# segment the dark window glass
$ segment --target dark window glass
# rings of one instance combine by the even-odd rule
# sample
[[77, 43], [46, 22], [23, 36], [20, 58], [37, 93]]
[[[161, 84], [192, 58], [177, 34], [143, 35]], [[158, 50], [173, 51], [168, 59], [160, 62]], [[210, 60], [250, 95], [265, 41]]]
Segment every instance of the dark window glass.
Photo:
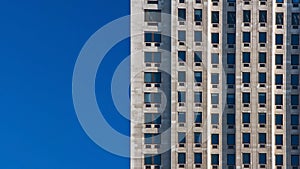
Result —
[[235, 165], [235, 154], [227, 154], [227, 165]]
[[277, 94], [275, 96], [275, 105], [283, 105], [283, 95]]
[[181, 21], [185, 21], [186, 19], [186, 9], [178, 9], [178, 20]]
[[161, 165], [161, 155], [157, 155], [145, 154], [144, 157], [145, 155], [144, 160], [144, 165]]
[[186, 154], [184, 153], [178, 153], [178, 164], [185, 164], [186, 162]]
[[291, 45], [299, 45], [299, 34], [292, 34], [291, 37]]
[[300, 85], [299, 84], [299, 75], [297, 74], [292, 74], [291, 77], [291, 85], [296, 86]]
[[275, 125], [283, 125], [283, 115], [280, 114], [276, 114], [275, 117]]
[[250, 113], [243, 113], [242, 116], [242, 122], [245, 123], [250, 123]]
[[161, 34], [158, 32], [145, 32], [144, 36], [145, 40], [145, 42], [155, 42], [160, 43], [161, 41]]
[[202, 112], [195, 112], [194, 115], [194, 119], [195, 123], [202, 123]]
[[266, 155], [267, 157], [266, 153], [259, 153], [259, 164], [266, 164]]
[[266, 133], [259, 133], [259, 144], [266, 144]]
[[291, 165], [294, 166], [299, 166], [299, 155], [291, 155]]
[[202, 82], [202, 72], [194, 72], [194, 78], [195, 82]]
[[242, 154], [243, 160], [243, 164], [250, 164], [250, 153], [244, 153]]
[[284, 21], [284, 14], [282, 13], [276, 13], [276, 25], [283, 25]]
[[217, 134], [212, 134], [211, 137], [211, 144], [216, 145], [220, 144], [219, 143], [219, 135]]
[[235, 123], [235, 114], [227, 114], [227, 124], [230, 125], [234, 125]]
[[148, 93], [144, 93], [144, 103], [161, 103], [161, 93], [150, 93], [146, 92]]
[[212, 154], [211, 157], [211, 164], [214, 165], [219, 165], [219, 154]]
[[283, 75], [281, 74], [276, 74], [275, 77], [275, 84], [278, 85], [283, 85]]
[[265, 32], [259, 32], [259, 43], [266, 43], [267, 39], [267, 33]]
[[197, 164], [202, 164], [202, 153], [194, 153], [194, 163]]
[[235, 104], [235, 94], [227, 94], [227, 104]]
[[227, 145], [235, 145], [235, 134], [227, 134]]
[[258, 120], [260, 124], [266, 124], [266, 113], [259, 113], [258, 116]]
[[259, 93], [258, 95], [259, 103], [261, 104], [265, 104], [266, 102], [266, 93]]
[[276, 34], [275, 37], [275, 41], [276, 45], [283, 45], [283, 34]]
[[178, 122], [181, 123], [185, 123], [186, 121], [186, 113], [184, 112], [178, 112]]
[[294, 146], [298, 146], [299, 144], [299, 135], [291, 135], [291, 145]]
[[235, 54], [233, 53], [228, 53], [227, 56], [227, 64], [235, 64]]
[[212, 11], [212, 15], [211, 18], [212, 16], [211, 20], [212, 18], [212, 23], [219, 23], [219, 12], [217, 11]]
[[184, 42], [185, 40], [186, 42], [186, 31], [178, 31], [178, 41]]
[[250, 144], [250, 133], [244, 133], [242, 134], [243, 144], [246, 144], [244, 143], [249, 144]]
[[266, 63], [266, 53], [262, 52], [260, 52], [259, 55], [259, 63]]
[[186, 60], [186, 51], [178, 51], [178, 61], [181, 62], [183, 61], [184, 63]]
[[283, 0], [276, 0], [276, 3], [283, 3], [285, 1]]
[[227, 20], [227, 24], [235, 24], [236, 22], [236, 13], [234, 12], [228, 12], [227, 18], [228, 16]]
[[147, 124], [161, 124], [161, 115], [157, 113], [145, 113], [144, 116], [144, 123]]
[[149, 62], [157, 63], [161, 63], [161, 53], [159, 52], [145, 52], [144, 59], [144, 60], [146, 63]]
[[145, 72], [144, 75], [144, 82], [147, 83], [161, 83], [161, 72]]
[[267, 11], [259, 11], [259, 22], [261, 22], [266, 23], [267, 21]]
[[235, 44], [236, 43], [235, 40], [235, 33], [227, 33], [227, 44]]
[[202, 62], [202, 52], [200, 51], [195, 51], [194, 54], [194, 62], [197, 63]]
[[211, 84], [219, 84], [219, 74], [217, 73], [212, 73], [211, 76]]
[[300, 13], [292, 13], [292, 25], [299, 25], [300, 23]]
[[227, 84], [235, 84], [235, 74], [231, 73], [233, 74], [230, 73], [228, 74], [227, 75]]
[[275, 155], [275, 165], [283, 165], [283, 155]]
[[299, 105], [299, 95], [291, 95], [291, 105]]
[[291, 56], [291, 65], [299, 65], [299, 55], [293, 54]]
[[250, 83], [250, 72], [243, 72], [242, 75], [242, 82], [245, 83]]
[[275, 64], [278, 65], [283, 65], [283, 55], [281, 54], [276, 54], [275, 57]]
[[202, 143], [202, 134], [199, 132], [195, 132], [194, 135], [194, 143]]
[[243, 13], [243, 22], [251, 22], [251, 11], [249, 10], [244, 10]]
[[182, 132], [178, 132], [178, 143], [186, 143], [186, 133]]
[[185, 102], [186, 100], [186, 92], [178, 92], [178, 102]]
[[243, 52], [243, 63], [250, 63], [250, 52]]
[[161, 139], [160, 134], [144, 134], [144, 139], [145, 137], [144, 142], [146, 144], [160, 144], [161, 143]]
[[195, 9], [194, 12], [194, 19], [196, 22], [201, 21], [202, 21], [202, 9]]
[[299, 115], [291, 115], [291, 125], [299, 125]]
[[259, 83], [266, 83], [266, 73], [259, 73]]
[[250, 32], [243, 32], [243, 43], [250, 43], [251, 41], [251, 36]]
[[214, 43], [218, 44], [219, 42], [219, 33], [212, 33], [211, 35], [211, 39], [212, 43]]
[[194, 102], [197, 103], [202, 103], [202, 92], [195, 92], [194, 95]]
[[275, 145], [283, 145], [283, 135], [275, 135]]

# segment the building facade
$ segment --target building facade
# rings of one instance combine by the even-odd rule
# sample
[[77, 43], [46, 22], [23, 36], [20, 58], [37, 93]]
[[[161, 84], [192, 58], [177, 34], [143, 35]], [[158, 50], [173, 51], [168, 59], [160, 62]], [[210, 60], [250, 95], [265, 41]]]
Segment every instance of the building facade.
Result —
[[300, 154], [299, 139], [300, 130], [299, 125], [299, 95], [300, 13], [300, 4], [298, 0], [140, 0], [131, 0], [131, 169], [195, 169], [199, 168], [210, 169], [236, 169], [249, 168], [256, 169], [260, 168], [275, 169], [300, 169], [299, 158]]

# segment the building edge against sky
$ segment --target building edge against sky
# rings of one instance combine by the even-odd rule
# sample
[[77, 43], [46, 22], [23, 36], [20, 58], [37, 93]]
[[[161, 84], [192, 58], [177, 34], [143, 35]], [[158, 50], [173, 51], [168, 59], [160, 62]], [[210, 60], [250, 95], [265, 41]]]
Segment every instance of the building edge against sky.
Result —
[[299, 145], [299, 60], [300, 7], [299, 0], [214, 0], [210, 1], [202, 0], [131, 0], [131, 169], [212, 168], [224, 169], [254, 168], [298, 169], [300, 152]]

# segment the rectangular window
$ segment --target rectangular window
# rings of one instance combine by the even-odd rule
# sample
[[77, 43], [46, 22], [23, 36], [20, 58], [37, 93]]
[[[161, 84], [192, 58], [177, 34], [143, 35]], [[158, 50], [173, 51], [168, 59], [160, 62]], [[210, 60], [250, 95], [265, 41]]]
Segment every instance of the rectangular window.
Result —
[[227, 114], [227, 124], [230, 125], [235, 125], [235, 114]]
[[159, 52], [145, 52], [144, 59], [145, 62], [148, 63], [161, 63], [161, 53]]
[[145, 154], [144, 157], [144, 165], [161, 165], [161, 155], [151, 154]]
[[276, 3], [283, 3], [285, 1], [283, 0], [276, 0]]
[[202, 92], [195, 92], [194, 95], [194, 102], [197, 103], [202, 103]]
[[299, 146], [299, 135], [291, 135], [291, 145], [294, 146]]
[[227, 154], [227, 165], [235, 165], [235, 154]]
[[265, 153], [259, 153], [259, 164], [266, 164], [266, 160], [267, 154]]
[[292, 25], [300, 25], [300, 13], [292, 13]]
[[242, 72], [242, 83], [250, 83], [250, 72]]
[[283, 34], [276, 34], [275, 37], [275, 44], [278, 45], [283, 45]]
[[243, 63], [250, 63], [250, 52], [244, 52], [242, 53], [243, 57], [242, 60], [243, 58]]
[[186, 123], [186, 113], [184, 112], [178, 112], [178, 123]]
[[219, 33], [212, 33], [211, 36], [211, 42], [214, 44], [219, 44]]
[[227, 56], [227, 64], [232, 65], [230, 64], [235, 64], [235, 53], [228, 53]]
[[299, 34], [292, 34], [291, 37], [291, 45], [299, 45]]
[[212, 57], [211, 62], [213, 64], [219, 64], [219, 54], [217, 53], [212, 53], [211, 56]]
[[212, 134], [211, 137], [211, 141], [212, 145], [218, 145], [219, 143], [219, 134]]
[[187, 41], [186, 40], [186, 31], [178, 31], [178, 41], [183, 42]]
[[145, 113], [144, 116], [144, 123], [147, 124], [161, 124], [161, 115], [157, 113]]
[[184, 132], [178, 132], [178, 143], [184, 144], [185, 142], [186, 144], [186, 133]]
[[211, 124], [219, 124], [219, 114], [211, 114]]
[[243, 10], [243, 22], [251, 22], [251, 11], [249, 10]]
[[284, 13], [276, 13], [276, 25], [283, 25], [284, 23]]
[[294, 166], [299, 166], [299, 155], [291, 155], [291, 165]]
[[283, 115], [280, 114], [276, 114], [275, 117], [275, 125], [283, 125]]
[[248, 124], [250, 123], [250, 113], [243, 113], [242, 116], [242, 122]]
[[161, 144], [161, 135], [159, 134], [150, 134], [146, 133], [148, 134], [144, 134], [144, 144]]
[[275, 96], [275, 105], [283, 105], [283, 95], [277, 94]]
[[299, 95], [291, 95], [291, 105], [299, 105]]
[[178, 164], [185, 164], [186, 162], [186, 154], [184, 153], [178, 153]]
[[283, 75], [281, 74], [276, 74], [275, 77], [275, 84], [278, 85], [283, 85]]
[[211, 104], [219, 104], [219, 94], [217, 93], [212, 93], [211, 96]]
[[202, 153], [194, 153], [194, 164], [202, 164]]
[[242, 154], [243, 160], [243, 164], [250, 164], [250, 163], [251, 159], [250, 161], [251, 156], [250, 153], [244, 153]]
[[266, 43], [267, 41], [267, 33], [265, 32], [259, 32], [259, 43]]
[[245, 103], [250, 103], [250, 93], [242, 93], [242, 102]]
[[260, 113], [259, 112], [258, 117], [259, 124], [266, 124], [266, 113]]
[[195, 51], [194, 54], [194, 62], [197, 63], [201, 63], [202, 61], [202, 52], [200, 51]]
[[145, 94], [144, 92], [144, 103], [161, 103], [161, 93], [150, 93], [146, 92]]
[[227, 145], [231, 145], [231, 146], [235, 145], [235, 134], [227, 134]]
[[179, 71], [178, 74], [178, 82], [186, 82], [186, 72], [184, 71]]
[[275, 135], [275, 145], [283, 145], [283, 135]]
[[159, 32], [145, 32], [144, 35], [144, 41], [147, 42], [153, 42], [160, 43], [161, 41], [161, 33]]
[[267, 11], [263, 10], [260, 10], [259, 13], [259, 22], [264, 23], [268, 22], [267, 21]]
[[144, 15], [145, 22], [161, 22], [161, 10], [155, 10], [149, 9], [145, 9], [145, 17]]
[[194, 72], [194, 81], [200, 83], [202, 82], [202, 72]]
[[291, 65], [299, 65], [299, 55], [296, 54], [292, 54], [291, 57]]
[[211, 84], [219, 84], [219, 74], [217, 73], [212, 73], [211, 76]]
[[299, 84], [299, 75], [297, 74], [292, 74], [291, 77], [291, 85], [296, 86], [300, 85]]
[[275, 54], [275, 64], [278, 65], [283, 65], [283, 55], [281, 54]]
[[178, 9], [178, 20], [181, 21], [185, 21], [186, 19], [186, 9]]
[[259, 63], [266, 63], [266, 53], [264, 52], [259, 52]]
[[283, 155], [275, 155], [275, 165], [283, 165]]
[[195, 112], [194, 115], [194, 122], [197, 123], [202, 123], [202, 112]]
[[243, 144], [250, 144], [250, 133], [242, 133]]
[[266, 104], [266, 93], [260, 93], [258, 94], [259, 104]]
[[266, 83], [266, 73], [259, 73], [259, 83]]
[[292, 3], [295, 4], [299, 4], [300, 2], [299, 0], [292, 0]]
[[178, 101], [179, 103], [184, 102], [186, 102], [186, 92], [184, 92], [180, 91], [179, 93], [178, 91]]
[[235, 74], [233, 73], [228, 73], [227, 76], [227, 84], [232, 84], [230, 85], [235, 84]]
[[259, 144], [266, 144], [266, 133], [259, 133]]
[[178, 62], [185, 62], [186, 60], [186, 51], [178, 51]]
[[199, 132], [195, 132], [194, 135], [194, 143], [202, 143], [202, 133]]
[[211, 165], [219, 165], [219, 154], [211, 154]]
[[227, 24], [236, 24], [236, 13], [234, 12], [228, 12], [227, 18], [228, 16], [227, 20]]
[[219, 12], [217, 11], [212, 11], [212, 17], [211, 15], [212, 23], [219, 23]]
[[202, 19], [202, 9], [195, 9], [194, 12], [194, 19], [197, 23], [198, 22], [200, 21], [201, 23]]
[[161, 83], [161, 72], [145, 72], [144, 75], [144, 83]]
[[251, 41], [251, 33], [249, 32], [243, 32], [243, 43], [250, 43]]
[[230, 45], [237, 43], [235, 41], [235, 33], [227, 33], [227, 44], [231, 44]]
[[235, 103], [235, 94], [227, 94], [227, 104], [232, 105], [236, 104]]
[[291, 115], [291, 125], [299, 125], [299, 115]]
[[197, 42], [202, 42], [202, 32], [200, 31], [195, 31], [194, 34], [194, 41]]

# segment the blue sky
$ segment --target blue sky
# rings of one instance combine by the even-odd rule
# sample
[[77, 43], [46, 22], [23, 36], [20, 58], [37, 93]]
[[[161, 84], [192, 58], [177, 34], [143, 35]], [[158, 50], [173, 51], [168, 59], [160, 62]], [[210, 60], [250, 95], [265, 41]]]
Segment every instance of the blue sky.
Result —
[[[91, 141], [82, 129], [76, 117], [72, 101], [72, 74], [76, 59], [83, 45], [93, 33], [106, 24], [115, 19], [129, 14], [129, 0], [104, 1], [100, 0], [50, 0], [31, 0], [27, 1], [15, 0], [1, 0], [0, 5], [0, 76], [0, 111], [1, 115], [0, 120], [0, 169], [76, 169], [129, 168], [129, 159], [119, 157], [109, 153], [99, 147]], [[126, 39], [114, 47], [107, 55], [103, 63], [102, 69], [98, 76], [105, 85], [109, 85], [114, 68], [125, 57], [129, 55], [129, 40]], [[129, 122], [117, 114], [110, 98], [108, 98], [105, 109], [111, 113], [105, 115], [109, 123], [117, 130], [124, 134], [129, 134]], [[97, 97], [106, 97], [107, 93], [102, 93], [107, 86], [98, 85], [97, 92]]]

